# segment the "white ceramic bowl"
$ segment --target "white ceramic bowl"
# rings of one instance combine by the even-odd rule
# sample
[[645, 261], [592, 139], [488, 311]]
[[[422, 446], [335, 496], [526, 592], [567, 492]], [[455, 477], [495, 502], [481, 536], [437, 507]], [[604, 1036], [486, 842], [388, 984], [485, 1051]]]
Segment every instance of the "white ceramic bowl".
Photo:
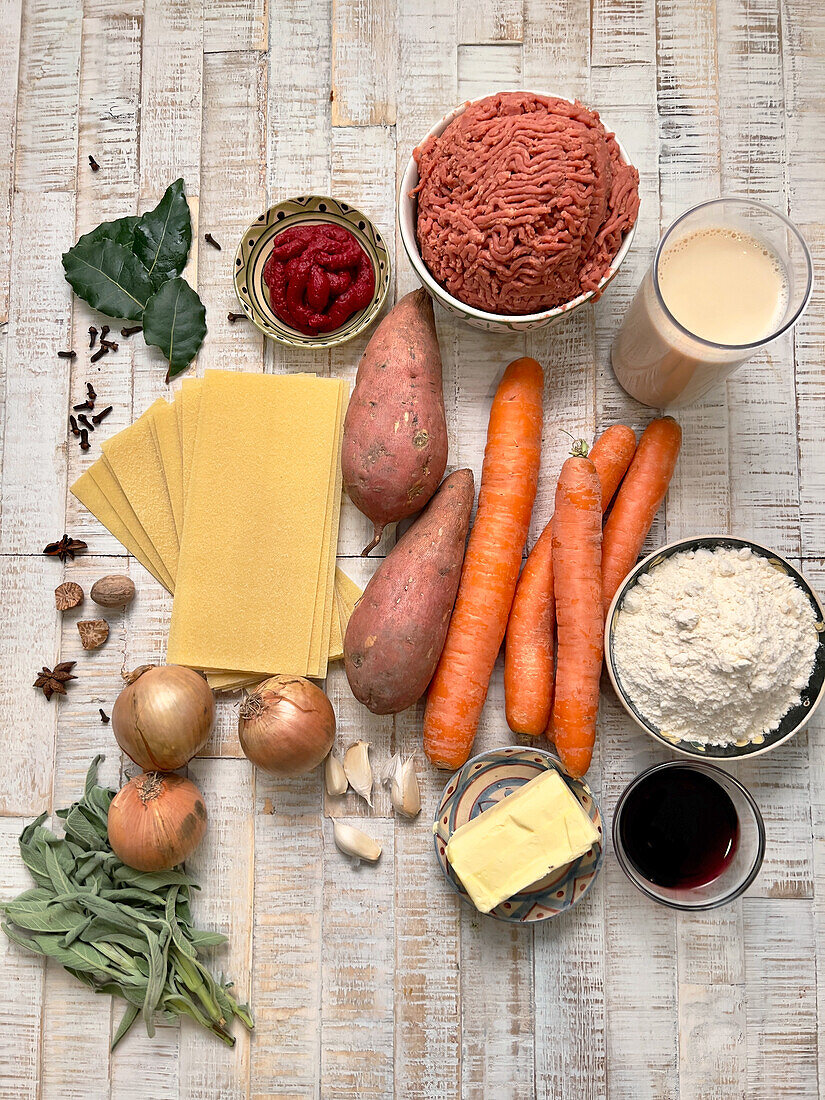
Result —
[[[411, 154], [402, 178], [398, 206], [398, 215], [401, 238], [407, 255], [424, 287], [446, 310], [474, 327], [491, 332], [522, 332], [551, 326], [570, 314], [591, 300], [595, 292], [589, 291], [560, 306], [534, 314], [510, 315], [489, 313], [470, 306], [449, 294], [433, 277], [420, 255], [416, 235], [417, 200], [411, 193], [419, 182], [417, 163]], [[599, 283], [600, 293], [612, 281], [631, 246], [639, 215], [633, 225], [626, 234], [609, 270]], [[452, 109], [416, 144], [418, 148], [428, 137], [440, 135], [452, 121], [464, 111], [471, 101], [467, 101]], [[625, 163], [632, 163], [617, 136], [616, 140]], [[554, 96], [569, 102], [575, 102], [563, 96]], [[610, 126], [602, 119], [605, 128], [610, 133]]]
[[[802, 574], [789, 562], [768, 548], [750, 540], [729, 536], [708, 536], [683, 539], [667, 544], [638, 563], [621, 584], [608, 610], [605, 632], [605, 666], [614, 689], [623, 707], [638, 726], [659, 743], [685, 756], [703, 759], [729, 759], [759, 756], [786, 742], [808, 723], [825, 695], [825, 611], [814, 589]], [[668, 557], [687, 550], [706, 549], [712, 550], [719, 547], [750, 549], [753, 553], [768, 559], [773, 566], [791, 577], [804, 592], [816, 614], [819, 639], [813, 671], [800, 703], [786, 714], [776, 728], [770, 731], [759, 741], [724, 745], [711, 745], [667, 737], [638, 710], [624, 688], [614, 663], [613, 648], [616, 617], [627, 594], [634, 586], [641, 575], [648, 572]]]

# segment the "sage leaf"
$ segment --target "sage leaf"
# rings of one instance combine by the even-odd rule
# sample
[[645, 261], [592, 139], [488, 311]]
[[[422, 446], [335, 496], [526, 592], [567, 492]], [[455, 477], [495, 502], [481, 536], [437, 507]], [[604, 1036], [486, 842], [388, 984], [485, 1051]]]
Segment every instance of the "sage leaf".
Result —
[[192, 930], [189, 934], [189, 940], [195, 948], [204, 948], [214, 946], [219, 946], [227, 942], [227, 938], [224, 934], [196, 930]]
[[31, 932], [66, 933], [85, 923], [83, 915], [62, 905], [55, 905], [42, 901], [35, 902], [22, 900], [18, 898], [4, 906], [6, 916], [20, 928]]
[[192, 228], [189, 208], [184, 192], [184, 180], [180, 178], [169, 186], [157, 206], [143, 215], [134, 227], [131, 249], [147, 270], [153, 289], [158, 289], [165, 281], [181, 274], [185, 266], [192, 240]]
[[131, 250], [135, 225], [139, 222], [140, 218], [136, 216], [127, 216], [115, 220], [101, 223], [94, 229], [80, 237], [76, 246], [90, 244], [104, 240], [111, 240]]
[[149, 275], [142, 263], [128, 248], [109, 238], [76, 245], [63, 255], [62, 259], [66, 278], [77, 295], [94, 308], [111, 317], [140, 320], [153, 288]]
[[179, 871], [143, 872], [130, 868], [124, 864], [115, 869], [113, 877], [116, 881], [121, 882], [150, 891], [156, 891], [164, 889], [170, 886], [178, 885], [185, 886], [194, 885], [186, 874]]
[[120, 1021], [111, 1045], [110, 1050], [113, 1051], [132, 1026], [139, 1015], [139, 1008], [132, 1004], [128, 1004]]
[[148, 300], [143, 315], [143, 333], [147, 344], [160, 347], [169, 362], [167, 381], [186, 369], [198, 351], [207, 332], [205, 308], [198, 295], [183, 278], [174, 278], [164, 283]]

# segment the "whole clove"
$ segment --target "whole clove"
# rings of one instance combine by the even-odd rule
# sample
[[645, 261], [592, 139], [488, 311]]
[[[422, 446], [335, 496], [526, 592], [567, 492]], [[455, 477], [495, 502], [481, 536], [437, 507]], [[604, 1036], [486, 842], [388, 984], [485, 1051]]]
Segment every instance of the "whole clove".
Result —
[[100, 339], [101, 343], [104, 343], [110, 331], [110, 327], [107, 325], [103, 325], [100, 332]]
[[90, 326], [88, 331], [90, 338], [89, 349], [94, 348], [96, 340], [98, 333], [98, 329], [94, 326]]
[[241, 312], [234, 312], [230, 311], [227, 316], [228, 316], [228, 322], [234, 324], [237, 320], [246, 320], [246, 315]]
[[85, 451], [89, 450], [90, 446], [88, 435], [88, 429], [84, 428], [80, 429], [81, 440], [80, 445], [81, 450]]
[[142, 331], [142, 325], [135, 325], [133, 326], [122, 327], [120, 331], [123, 338], [127, 338]]
[[112, 411], [113, 407], [110, 405], [105, 408], [99, 413], [92, 417], [92, 421], [94, 425], [99, 425], [103, 419], [105, 419]]
[[100, 166], [93, 156], [89, 154], [88, 160], [92, 171], [95, 172], [99, 171]]
[[106, 714], [102, 707], [98, 709], [103, 724], [108, 724], [110, 721], [110, 716]]
[[86, 383], [87, 396], [87, 400], [91, 402], [93, 406], [97, 398], [97, 394], [91, 382]]
[[70, 415], [69, 418], [70, 426], [72, 433], [75, 437], [80, 437], [80, 431], [77, 422], [74, 415]]
[[78, 415], [78, 421], [86, 427], [90, 431], [94, 431], [94, 425], [89, 420], [85, 414], [82, 413]]
[[205, 241], [211, 245], [218, 250], [222, 250], [222, 246], [216, 241], [212, 234], [207, 232], [204, 236]]
[[91, 363], [95, 363], [101, 359], [105, 355], [109, 353], [109, 348], [103, 344], [91, 357], [90, 360]]
[[101, 345], [109, 351], [116, 352], [119, 347], [118, 343], [114, 341], [105, 340], [101, 338]]
[[93, 404], [87, 400], [72, 407], [72, 412], [81, 412], [85, 410], [89, 410], [93, 409]]
[[72, 360], [76, 358], [76, 353], [74, 350], [62, 351], [62, 350], [57, 352], [57, 356], [62, 359]]

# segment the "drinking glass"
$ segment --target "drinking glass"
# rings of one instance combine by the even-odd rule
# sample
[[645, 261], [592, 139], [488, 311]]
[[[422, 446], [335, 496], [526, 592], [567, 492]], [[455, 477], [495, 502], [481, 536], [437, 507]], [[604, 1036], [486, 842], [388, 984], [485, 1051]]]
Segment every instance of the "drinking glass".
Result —
[[[798, 320], [811, 298], [812, 266], [810, 251], [799, 230], [787, 217], [760, 202], [744, 198], [724, 197], [699, 204], [681, 215], [664, 233], [653, 259], [614, 340], [611, 353], [613, 369], [620, 384], [633, 397], [646, 405], [658, 408], [685, 406], [700, 398], [724, 380], [765, 345], [778, 337]], [[665, 304], [659, 281], [659, 265], [664, 250], [679, 240], [711, 227], [739, 231], [769, 246], [784, 266], [788, 289], [787, 306], [772, 332], [750, 344], [726, 345], [701, 338], [680, 324]]]

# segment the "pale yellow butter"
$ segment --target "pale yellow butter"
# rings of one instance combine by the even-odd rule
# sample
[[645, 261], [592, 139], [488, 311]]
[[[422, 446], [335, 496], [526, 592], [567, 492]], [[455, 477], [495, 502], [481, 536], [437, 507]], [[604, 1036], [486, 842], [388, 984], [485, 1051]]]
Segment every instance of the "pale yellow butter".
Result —
[[557, 771], [548, 770], [455, 831], [447, 844], [447, 858], [479, 911], [486, 914], [505, 900], [582, 855], [599, 839], [598, 830]]

